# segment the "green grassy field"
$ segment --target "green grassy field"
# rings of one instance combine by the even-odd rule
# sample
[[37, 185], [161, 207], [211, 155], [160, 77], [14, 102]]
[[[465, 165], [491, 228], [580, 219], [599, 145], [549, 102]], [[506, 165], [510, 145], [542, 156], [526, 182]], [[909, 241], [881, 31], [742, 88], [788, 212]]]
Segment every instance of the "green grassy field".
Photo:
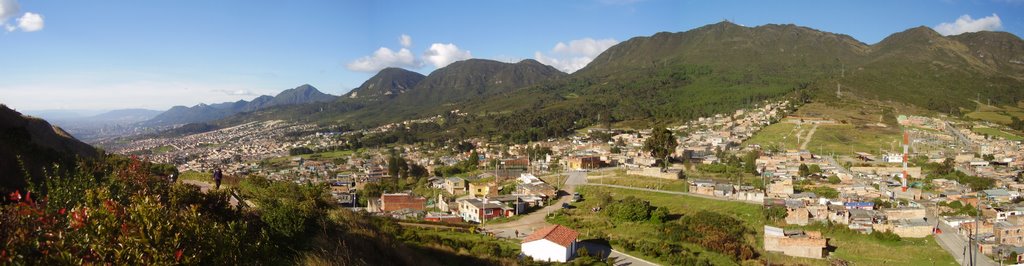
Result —
[[809, 230], [822, 231], [824, 236], [829, 238], [828, 244], [837, 248], [830, 255], [831, 257], [852, 262], [857, 265], [957, 265], [955, 259], [938, 245], [932, 236], [918, 239], [905, 238], [898, 242], [884, 242], [863, 234], [842, 228], [836, 229], [830, 229], [820, 225], [811, 225], [802, 228]]
[[876, 153], [881, 149], [887, 150], [893, 147], [898, 147], [901, 136], [900, 132], [896, 129], [890, 128], [868, 127], [857, 127], [850, 125], [831, 125], [827, 126], [820, 126], [809, 143], [807, 149], [815, 153], [833, 153], [841, 155], [850, 155], [856, 152], [861, 152]]
[[176, 150], [174, 147], [167, 145], [163, 145], [165, 146], [160, 146], [152, 149], [152, 154], [160, 154]]
[[[889, 149], [893, 143], [898, 144], [901, 135], [897, 129], [889, 128], [856, 126], [852, 125], [819, 125], [807, 146], [808, 150], [815, 153], [833, 153], [847, 155], [859, 152], [877, 153], [880, 148]], [[796, 137], [795, 124], [778, 123], [766, 127], [744, 142], [744, 145], [751, 144], [760, 144], [763, 148], [794, 149], [799, 147]], [[805, 130], [810, 130], [808, 126], [804, 126]]]
[[634, 175], [627, 175], [625, 170], [618, 169], [613, 171], [608, 172], [603, 175], [597, 175], [600, 178], [592, 179], [588, 182], [596, 183], [616, 185], [664, 190], [672, 191], [687, 192], [689, 186], [686, 180], [674, 180]]
[[968, 117], [980, 120], [992, 122], [1002, 124], [1011, 124], [1011, 117], [1007, 115], [1001, 111], [996, 112], [990, 111], [976, 111], [966, 114], [967, 118]]
[[[1024, 120], [1024, 111], [1021, 107], [1009, 106], [1004, 106], [1000, 107], [982, 104], [979, 104], [977, 109], [971, 112], [966, 114], [967, 117], [990, 122], [1002, 124], [1009, 124], [1012, 122], [1011, 117], [1016, 117]], [[1024, 105], [1024, 103], [1020, 103], [1018, 104]]]
[[324, 160], [330, 160], [340, 158], [346, 158], [355, 152], [354, 151], [348, 150], [343, 150], [339, 151], [334, 151], [301, 155], [300, 155], [303, 159]]
[[788, 149], [797, 148], [798, 146], [796, 134], [797, 132], [795, 124], [783, 123], [777, 123], [765, 127], [743, 143], [744, 146], [756, 144], [761, 146], [763, 148], [775, 147], [779, 149]]
[[[694, 197], [612, 188], [589, 186], [582, 186], [576, 190], [583, 194], [585, 200], [574, 204], [577, 208], [565, 211], [568, 215], [548, 220], [555, 223], [561, 223], [569, 221], [576, 225], [585, 225], [577, 229], [582, 233], [581, 239], [585, 239], [603, 234], [636, 239], [661, 239], [655, 225], [646, 222], [628, 223], [611, 222], [605, 217], [589, 211], [596, 203], [586, 200], [588, 194], [592, 194], [599, 190], [609, 192], [616, 199], [632, 196], [650, 201], [652, 206], [667, 207], [672, 215], [684, 215], [693, 214], [701, 210], [706, 210], [729, 215], [742, 221], [752, 230], [758, 232], [756, 237], [748, 240], [755, 243], [764, 259], [770, 260], [773, 264], [794, 265], [829, 265], [829, 261], [786, 256], [780, 253], [763, 252], [763, 226], [766, 222], [761, 215], [761, 206], [738, 202], [716, 200]], [[847, 230], [825, 230], [822, 226], [811, 225], [804, 229], [823, 231], [824, 235], [829, 238], [829, 244], [836, 247], [835, 252], [831, 253], [829, 258], [845, 260], [857, 265], [956, 265], [954, 259], [937, 244], [933, 238], [915, 239], [905, 239], [899, 242], [883, 242], [872, 237]], [[715, 265], [732, 265], [737, 263], [723, 255], [713, 252], [707, 251], [702, 253]], [[645, 257], [633, 251], [632, 255], [656, 262], [665, 263], [654, 258]], [[700, 249], [698, 245], [689, 246], [689, 248]], [[623, 247], [614, 247], [620, 251]]]
[[[608, 192], [616, 199], [621, 199], [629, 196], [633, 196], [650, 202], [652, 206], [666, 207], [672, 215], [683, 215], [692, 214], [702, 210], [712, 211], [732, 216], [750, 225], [749, 229], [756, 230], [758, 236], [747, 240], [752, 244], [760, 242], [761, 227], [754, 225], [764, 224], [759, 205], [728, 201], [721, 201], [695, 197], [613, 188], [589, 186], [581, 186], [576, 190], [584, 195], [584, 200], [573, 204], [577, 208], [566, 210], [566, 214], [548, 220], [554, 223], [563, 224], [572, 223], [581, 234], [581, 239], [588, 239], [604, 235], [629, 239], [663, 239], [657, 225], [649, 222], [613, 222], [606, 217], [589, 210], [598, 203], [593, 200], [588, 200], [588, 195], [592, 195], [598, 191]], [[714, 265], [736, 265], [737, 263], [725, 255], [705, 250], [698, 245], [690, 243], [682, 243], [684, 247], [693, 250], [703, 250], [700, 256], [708, 259]], [[667, 265], [667, 262], [645, 256], [636, 252], [630, 252], [631, 255], [655, 262]], [[618, 250], [624, 250], [623, 247], [612, 245]]]
[[977, 133], [990, 136], [1002, 138], [1007, 140], [1011, 140], [1016, 141], [1024, 140], [1024, 137], [1023, 137], [1003, 131], [999, 129], [986, 127], [974, 127], [972, 130]]

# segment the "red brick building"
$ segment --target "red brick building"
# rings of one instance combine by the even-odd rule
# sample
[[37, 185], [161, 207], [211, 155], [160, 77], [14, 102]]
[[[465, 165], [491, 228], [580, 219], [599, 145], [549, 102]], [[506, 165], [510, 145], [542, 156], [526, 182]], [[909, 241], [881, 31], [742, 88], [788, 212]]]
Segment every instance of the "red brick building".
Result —
[[410, 209], [424, 211], [426, 203], [426, 198], [413, 195], [409, 193], [394, 193], [390, 194], [383, 194], [381, 197], [381, 204], [380, 209], [384, 212], [389, 212], [404, 209]]

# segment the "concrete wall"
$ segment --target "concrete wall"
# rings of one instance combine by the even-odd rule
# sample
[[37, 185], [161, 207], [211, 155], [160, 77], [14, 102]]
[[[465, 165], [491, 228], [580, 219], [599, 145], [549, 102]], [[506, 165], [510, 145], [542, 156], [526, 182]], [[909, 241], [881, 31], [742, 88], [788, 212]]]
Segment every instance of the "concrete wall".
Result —
[[[886, 175], [890, 173], [902, 173], [902, 166], [897, 167], [852, 167], [849, 169], [853, 172], [858, 173], [871, 174]], [[923, 178], [920, 167], [908, 167], [907, 171], [912, 179], [917, 178]]]
[[826, 255], [825, 247], [827, 246], [827, 240], [823, 238], [813, 238], [809, 237], [795, 238], [790, 238], [766, 235], [764, 239], [765, 250], [770, 251], [781, 252], [786, 255], [790, 256], [810, 258], [820, 259]]
[[871, 229], [882, 232], [890, 231], [902, 237], [907, 238], [923, 238], [928, 236], [932, 234], [933, 227], [929, 225], [913, 226], [896, 226], [889, 224], [874, 224]]
[[572, 250], [568, 250], [568, 249], [555, 243], [545, 239], [541, 239], [521, 244], [521, 250], [524, 255], [531, 257], [536, 261], [559, 262], [566, 262], [570, 257]]
[[626, 171], [628, 175], [637, 175], [651, 177], [674, 180], [678, 179], [678, 172], [673, 170], [666, 172], [661, 172], [661, 169], [657, 167], [642, 167], [638, 168], [630, 168]]
[[890, 220], [911, 219], [918, 219], [925, 218], [926, 214], [926, 209], [922, 208], [899, 208], [895, 209], [886, 209], [882, 212], [888, 217], [886, 218]]

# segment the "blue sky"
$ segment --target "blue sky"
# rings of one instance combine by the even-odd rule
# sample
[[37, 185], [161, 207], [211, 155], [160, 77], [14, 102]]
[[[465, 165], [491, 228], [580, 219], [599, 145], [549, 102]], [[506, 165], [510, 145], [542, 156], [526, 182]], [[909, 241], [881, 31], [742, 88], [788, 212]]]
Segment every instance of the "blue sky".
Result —
[[473, 57], [513, 62], [524, 59], [537, 59], [571, 73], [609, 46], [636, 36], [647, 36], [661, 31], [678, 32], [728, 19], [742, 25], [793, 24], [849, 35], [871, 45], [890, 34], [923, 25], [948, 33], [986, 29], [1006, 31], [1021, 36], [1024, 31], [1024, 0], [870, 1], [671, 1], [647, 0], [538, 1], [78, 1], [0, 0], [0, 98], [0, 102], [21, 110], [66, 109], [168, 108], [174, 105], [189, 105], [248, 99], [308, 83], [327, 93], [341, 94], [360, 84], [383, 66], [400, 66], [425, 74], [452, 61]]

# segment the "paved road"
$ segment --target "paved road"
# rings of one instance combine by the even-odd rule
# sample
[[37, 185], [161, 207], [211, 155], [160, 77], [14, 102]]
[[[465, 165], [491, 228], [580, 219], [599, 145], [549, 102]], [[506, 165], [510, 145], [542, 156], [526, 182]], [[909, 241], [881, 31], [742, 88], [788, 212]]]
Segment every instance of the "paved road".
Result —
[[575, 191], [577, 185], [586, 183], [586, 172], [569, 172], [563, 188], [562, 189], [567, 194], [562, 196], [559, 200], [541, 209], [525, 215], [517, 220], [506, 223], [490, 225], [485, 224], [484, 228], [500, 237], [515, 237], [515, 233], [518, 229], [520, 236], [527, 235], [538, 229], [549, 225], [545, 220], [546, 216], [551, 213], [561, 209], [562, 204], [567, 203], [571, 200], [571, 196]]
[[[499, 237], [521, 239], [536, 230], [544, 227], [550, 225], [545, 219], [548, 214], [560, 209], [563, 203], [568, 203], [577, 186], [587, 184], [587, 172], [572, 171], [567, 173], [568, 176], [562, 189], [566, 194], [559, 201], [534, 212], [525, 215], [518, 220], [502, 224], [488, 225], [484, 225], [484, 229], [494, 234]], [[652, 266], [657, 264], [647, 261], [613, 250], [605, 243], [583, 242], [582, 246], [587, 248], [589, 253], [594, 256], [601, 255], [617, 258], [616, 266]], [[515, 235], [518, 230], [518, 236]]]
[[965, 145], [967, 150], [972, 150], [973, 146], [973, 142], [954, 127], [947, 121], [944, 121], [946, 130], [956, 137], [960, 142], [961, 143]]
[[[962, 265], [971, 265], [970, 260], [965, 259], [966, 255], [967, 238], [964, 236], [957, 233], [957, 230], [939, 221], [939, 229], [943, 232], [935, 237], [939, 245], [948, 252]], [[991, 266], [1000, 265], [985, 255], [977, 254], [975, 258], [975, 265], [982, 266]], [[929, 221], [938, 221], [938, 219], [934, 217], [929, 217]]]

